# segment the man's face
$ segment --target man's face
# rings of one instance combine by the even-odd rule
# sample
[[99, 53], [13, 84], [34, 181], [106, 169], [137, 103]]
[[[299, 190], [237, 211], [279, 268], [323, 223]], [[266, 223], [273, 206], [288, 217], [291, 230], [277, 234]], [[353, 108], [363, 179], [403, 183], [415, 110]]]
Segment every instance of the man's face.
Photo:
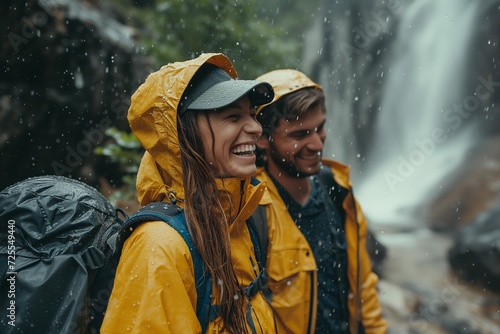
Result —
[[247, 177], [255, 174], [256, 170], [256, 157], [255, 152], [257, 140], [262, 132], [262, 128], [256, 120], [256, 111], [255, 107], [251, 105], [247, 96], [246, 95], [222, 110], [208, 112], [208, 121], [204, 116], [200, 115], [198, 120], [199, 128], [204, 147], [205, 157], [212, 168], [215, 177]]
[[295, 177], [306, 177], [318, 173], [320, 169], [322, 152], [326, 137], [326, 133], [324, 128], [326, 121], [326, 116], [320, 106], [310, 109], [298, 118], [293, 120], [288, 120], [280, 119], [277, 126], [272, 129], [270, 139], [263, 135], [259, 141], [259, 147], [264, 148], [268, 161], [268, 168], [279, 173], [285, 173], [290, 176]]

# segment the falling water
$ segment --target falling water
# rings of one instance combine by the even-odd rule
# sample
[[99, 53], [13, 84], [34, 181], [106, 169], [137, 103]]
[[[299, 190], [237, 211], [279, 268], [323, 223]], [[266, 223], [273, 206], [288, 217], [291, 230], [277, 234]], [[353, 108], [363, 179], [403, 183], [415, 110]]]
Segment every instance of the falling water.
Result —
[[468, 130], [464, 127], [455, 131], [461, 135], [451, 136], [444, 111], [463, 101], [463, 69], [466, 63], [468, 46], [473, 32], [476, 4], [472, 2], [449, 0], [421, 0], [410, 3], [401, 16], [391, 56], [392, 61], [387, 63], [390, 67], [386, 68], [387, 80], [384, 86], [379, 113], [375, 127], [370, 169], [358, 186], [358, 196], [367, 214], [372, 221], [384, 224], [414, 224], [410, 217], [417, 218], [415, 207], [439, 189], [441, 180], [461, 162], [470, 142]]

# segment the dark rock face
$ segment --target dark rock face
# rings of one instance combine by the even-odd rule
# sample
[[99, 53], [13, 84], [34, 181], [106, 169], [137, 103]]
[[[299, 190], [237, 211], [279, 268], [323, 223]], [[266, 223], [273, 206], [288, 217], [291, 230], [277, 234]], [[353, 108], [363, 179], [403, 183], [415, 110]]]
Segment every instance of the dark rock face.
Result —
[[383, 265], [385, 260], [387, 256], [387, 247], [382, 243], [378, 239], [375, 233], [368, 229], [367, 233], [366, 244], [366, 248], [370, 258], [373, 272], [377, 274], [380, 278], [384, 278], [383, 269]]
[[478, 216], [470, 225], [464, 227], [458, 231], [455, 243], [450, 250], [448, 255], [451, 266], [455, 271], [459, 277], [473, 284], [481, 286], [496, 292], [500, 292], [500, 204], [498, 203], [487, 211]]
[[438, 189], [417, 209], [426, 212], [426, 219], [430, 228], [434, 230], [451, 233], [464, 226], [471, 224], [479, 215], [492, 207], [498, 199], [498, 193], [500, 189], [500, 152], [498, 148], [500, 144], [500, 134], [482, 141], [471, 148], [466, 157], [466, 161], [441, 181], [442, 186]]
[[135, 28], [126, 25], [124, 20], [117, 11], [100, 7], [100, 2], [55, 0], [23, 1], [2, 1], [0, 13], [1, 38], [0, 55], [0, 189], [29, 176], [45, 174], [57, 174], [81, 179], [87, 183], [96, 185], [100, 173], [113, 177], [114, 171], [100, 169], [99, 158], [94, 156], [93, 149], [105, 140], [104, 130], [113, 125], [125, 131], [128, 127], [126, 117], [130, 96], [147, 75], [148, 69], [144, 56], [136, 52], [138, 48], [134, 40]]

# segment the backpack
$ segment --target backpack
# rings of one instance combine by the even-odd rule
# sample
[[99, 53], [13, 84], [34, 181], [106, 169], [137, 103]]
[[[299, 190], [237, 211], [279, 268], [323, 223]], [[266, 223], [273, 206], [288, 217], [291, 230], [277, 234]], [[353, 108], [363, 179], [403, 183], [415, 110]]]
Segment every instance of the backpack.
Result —
[[[113, 207], [105, 197], [94, 188], [78, 181], [60, 176], [42, 176], [27, 179], [4, 189], [0, 194], [0, 314], [0, 333], [98, 333], [103, 319], [113, 285], [116, 268], [123, 244], [134, 228], [143, 222], [154, 220], [162, 220], [174, 227], [184, 239], [192, 253], [198, 297], [197, 314], [204, 332], [209, 321], [217, 317], [217, 307], [210, 304], [212, 283], [205, 270], [201, 257], [195, 248], [189, 235], [183, 211], [180, 207], [169, 203], [153, 203], [144, 207], [131, 217], [127, 217], [122, 211]], [[263, 263], [267, 247], [267, 238], [258, 238], [267, 233], [267, 221], [252, 218], [247, 221], [257, 258]], [[261, 274], [248, 289], [255, 293], [265, 288], [266, 275], [263, 264]]]

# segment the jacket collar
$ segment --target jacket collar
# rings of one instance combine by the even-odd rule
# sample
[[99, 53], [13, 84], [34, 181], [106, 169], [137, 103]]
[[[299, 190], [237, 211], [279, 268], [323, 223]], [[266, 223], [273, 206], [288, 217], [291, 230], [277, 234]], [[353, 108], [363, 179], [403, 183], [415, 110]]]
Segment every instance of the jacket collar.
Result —
[[[249, 218], [255, 210], [266, 192], [265, 184], [261, 183], [255, 179], [250, 177], [246, 178], [222, 178], [215, 179], [217, 187], [221, 193], [221, 199], [224, 210], [229, 214], [228, 220], [231, 222], [236, 221], [243, 221]], [[142, 205], [146, 205], [152, 202], [165, 201], [171, 201], [172, 197], [175, 197], [179, 206], [183, 207], [184, 197], [184, 192], [181, 187], [182, 181], [172, 182], [172, 177], [167, 173], [161, 169], [147, 151], [144, 155], [139, 168], [137, 179], [137, 189], [139, 200]]]

